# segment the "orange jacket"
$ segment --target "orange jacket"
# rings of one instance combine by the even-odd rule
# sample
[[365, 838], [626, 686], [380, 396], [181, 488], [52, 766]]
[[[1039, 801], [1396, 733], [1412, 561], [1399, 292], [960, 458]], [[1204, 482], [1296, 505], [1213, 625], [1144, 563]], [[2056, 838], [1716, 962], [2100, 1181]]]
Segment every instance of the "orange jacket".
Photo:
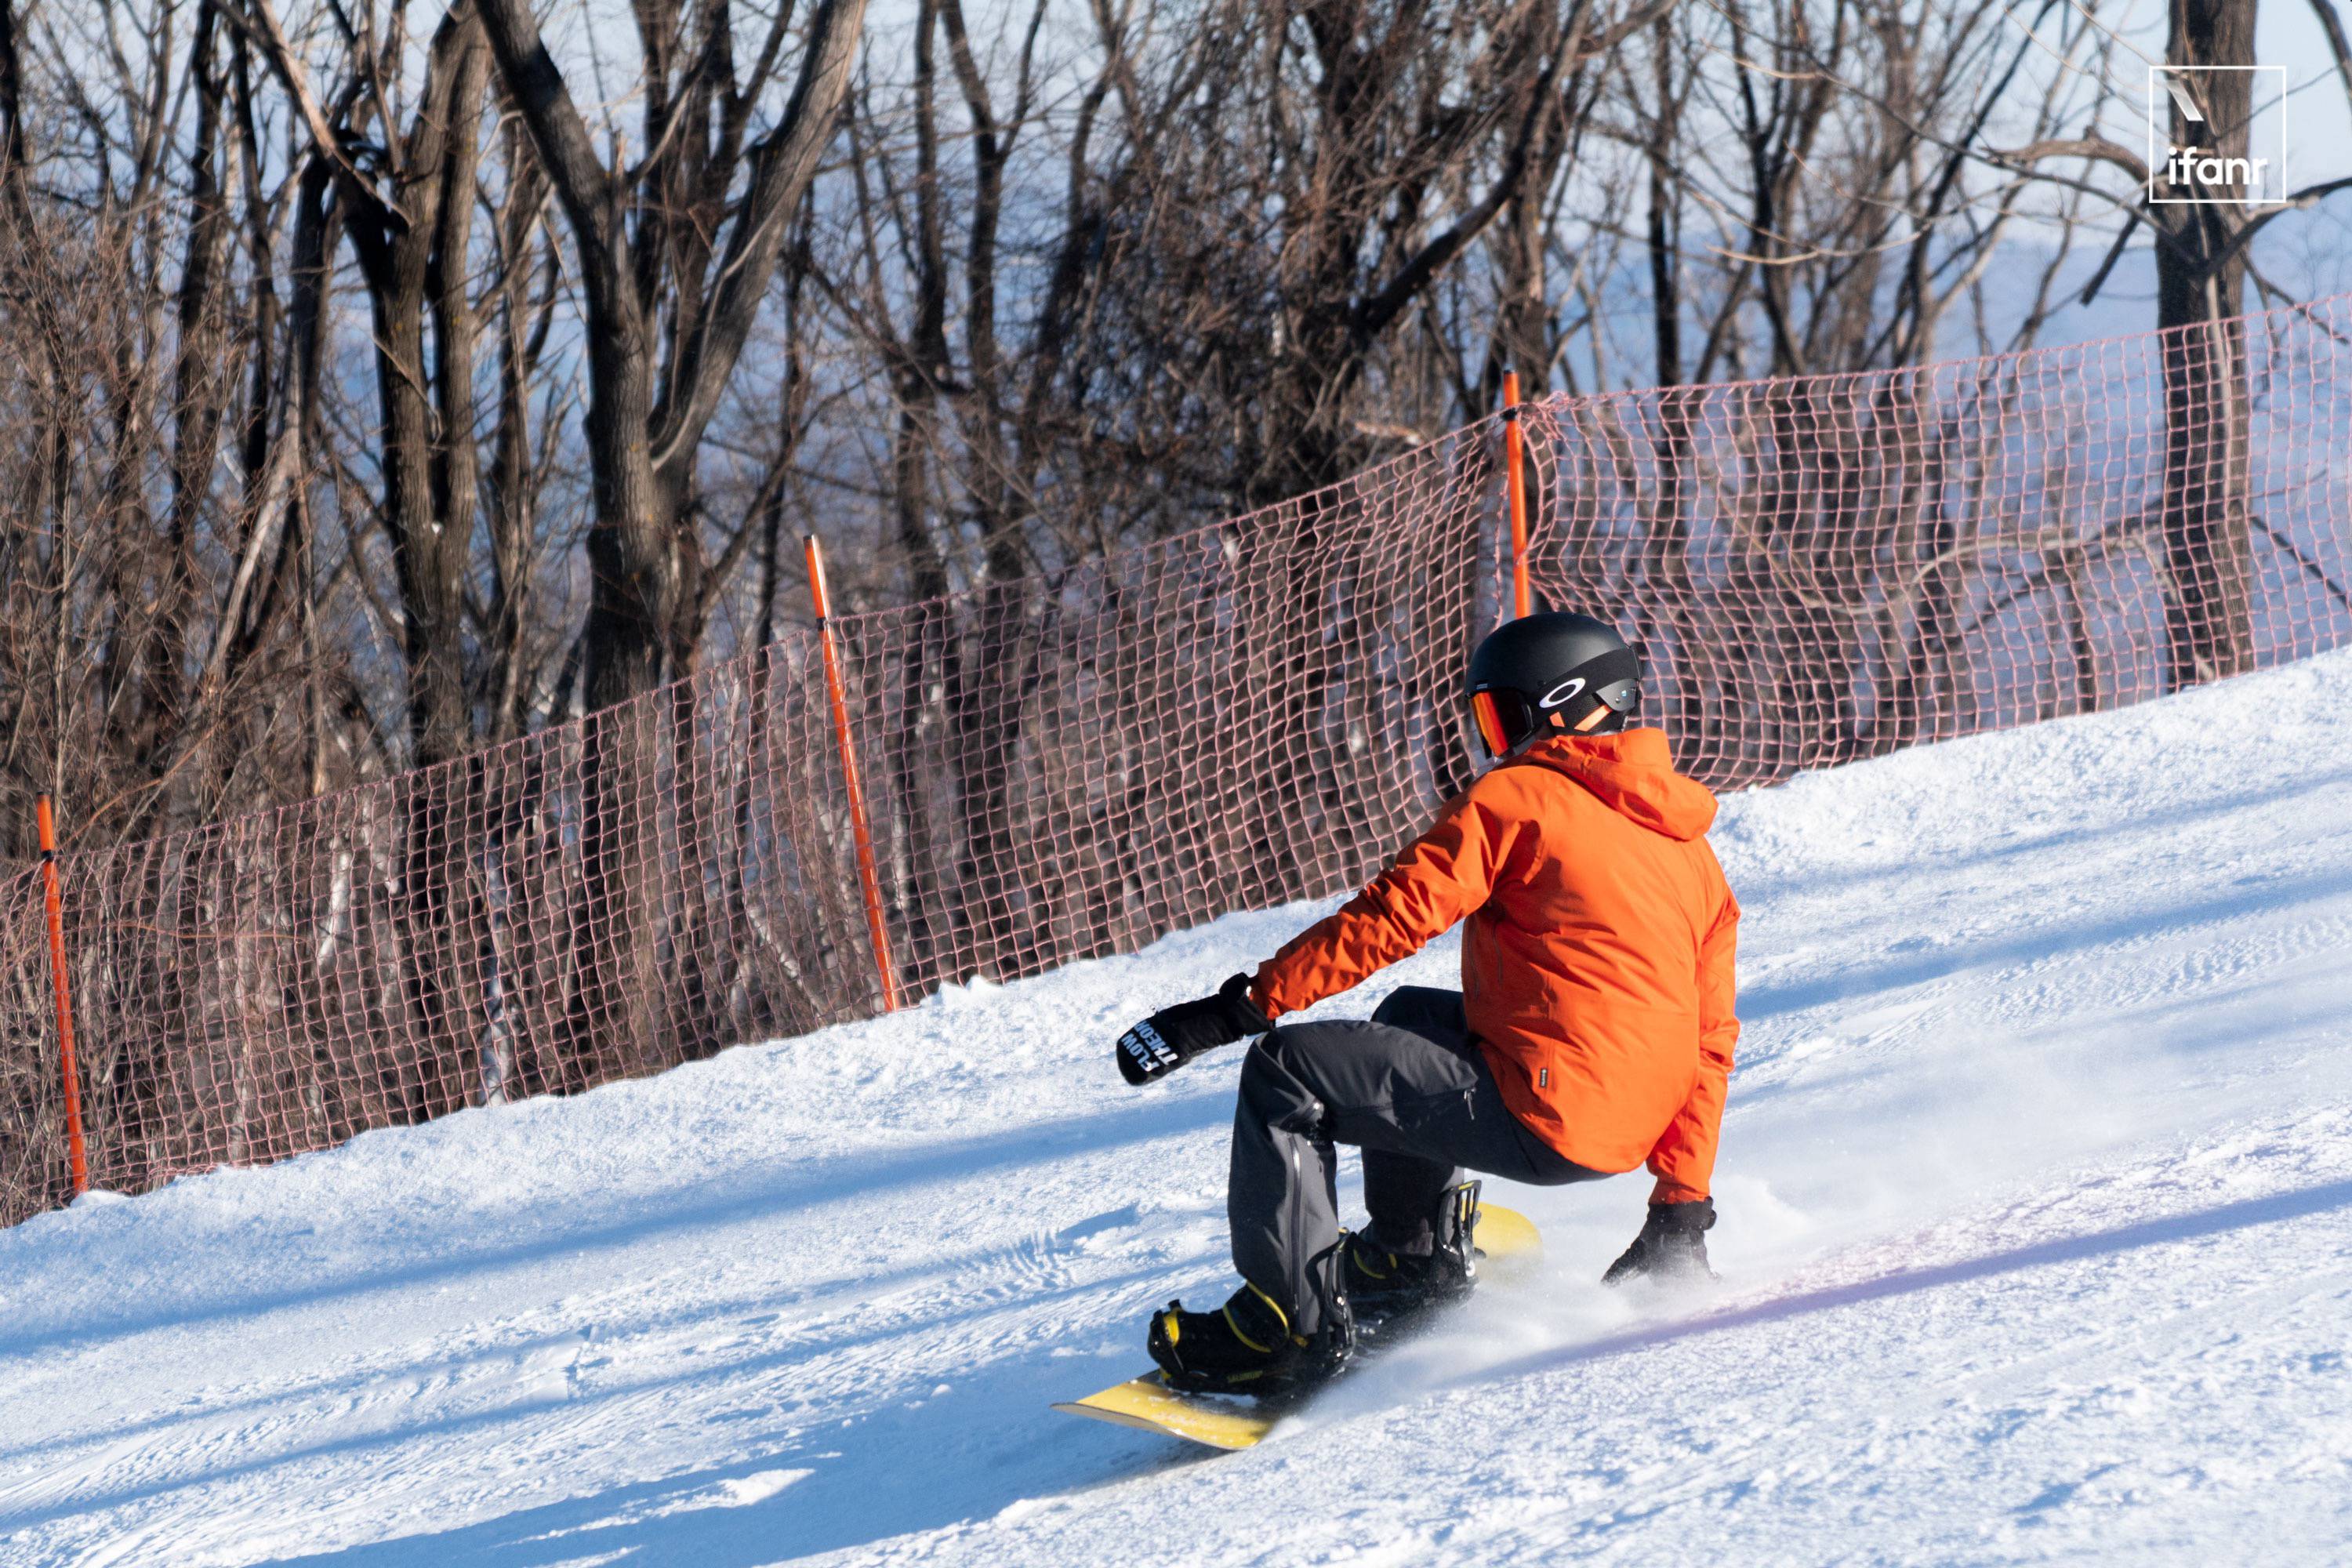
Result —
[[1270, 1018], [1307, 1006], [1411, 954], [1467, 916], [1461, 964], [1468, 1022], [1513, 1111], [1566, 1158], [1591, 1169], [1619, 1173], [1646, 1161], [1657, 1179], [1654, 1202], [1707, 1196], [1738, 1024], [1733, 1009], [1737, 903], [1705, 838], [1717, 809], [1705, 787], [1675, 773], [1663, 731], [1643, 728], [1611, 735], [1549, 738], [1478, 778], [1362, 892], [1290, 942], [1255, 973], [1252, 997]]

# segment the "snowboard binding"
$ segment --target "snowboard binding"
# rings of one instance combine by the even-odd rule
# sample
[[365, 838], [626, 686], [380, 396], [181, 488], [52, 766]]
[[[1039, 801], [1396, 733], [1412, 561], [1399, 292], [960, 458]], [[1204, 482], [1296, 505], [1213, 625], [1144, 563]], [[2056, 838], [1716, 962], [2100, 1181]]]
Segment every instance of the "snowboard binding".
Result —
[[[1153, 1369], [1079, 1400], [1056, 1404], [1055, 1409], [1099, 1421], [1153, 1431], [1225, 1451], [1249, 1447], [1339, 1374], [1352, 1371], [1364, 1356], [1410, 1337], [1402, 1325], [1374, 1329], [1344, 1304], [1326, 1321], [1345, 1325], [1321, 1342], [1318, 1359], [1308, 1359], [1296, 1341], [1281, 1355], [1300, 1358], [1277, 1362], [1256, 1353], [1219, 1366], [1218, 1340], [1233, 1328], [1221, 1312], [1190, 1313], [1172, 1301], [1150, 1323]], [[1541, 1237], [1528, 1217], [1496, 1205], [1475, 1209], [1480, 1243], [1472, 1258], [1491, 1279], [1508, 1283], [1541, 1258]], [[1317, 1281], [1327, 1281], [1334, 1294], [1345, 1279], [1343, 1253], [1337, 1245], [1316, 1258]], [[1257, 1329], [1266, 1306], [1247, 1292], [1234, 1310], [1245, 1328]], [[1270, 1349], [1275, 1342], [1255, 1331], [1251, 1336]]]
[[1446, 1190], [1435, 1225], [1433, 1249], [1427, 1254], [1399, 1254], [1386, 1249], [1369, 1233], [1342, 1233], [1342, 1271], [1346, 1292], [1359, 1320], [1367, 1326], [1392, 1324], [1446, 1308], [1465, 1299], [1476, 1286], [1478, 1250], [1475, 1244], [1481, 1184], [1473, 1180]]
[[1324, 1384], [1346, 1364], [1357, 1341], [1353, 1316], [1344, 1294], [1332, 1292], [1320, 1328], [1311, 1335], [1295, 1332], [1288, 1314], [1269, 1295], [1246, 1282], [1221, 1309], [1211, 1312], [1189, 1312], [1178, 1300], [1152, 1316], [1147, 1349], [1168, 1387], [1183, 1393], [1242, 1394], [1270, 1400], [1302, 1394]]

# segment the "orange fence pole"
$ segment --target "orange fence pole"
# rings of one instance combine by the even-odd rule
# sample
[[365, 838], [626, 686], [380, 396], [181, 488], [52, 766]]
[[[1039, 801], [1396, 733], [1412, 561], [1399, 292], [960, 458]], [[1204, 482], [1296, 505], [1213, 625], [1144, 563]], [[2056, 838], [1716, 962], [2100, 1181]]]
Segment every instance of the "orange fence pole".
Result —
[[825, 583], [819, 541], [813, 533], [804, 536], [807, 567], [844, 775], [846, 784], [867, 919], [886, 1011], [897, 1009], [898, 985], [890, 952], [876, 861], [836, 652], [830, 627], [829, 597]]
[[1511, 530], [1515, 617], [1526, 617], [1532, 612], [1528, 558], [1528, 539], [1526, 500], [1523, 469], [1523, 432], [1520, 417], [1520, 390], [1517, 372], [1507, 372], [1503, 389], [1507, 481]]
[[69, 999], [68, 979], [62, 925], [60, 887], [57, 868], [54, 822], [50, 799], [45, 794], [37, 800], [37, 817], [56, 1006], [59, 1037], [71, 1173], [75, 1196], [79, 1197], [88, 1188], [87, 1158], [79, 1103], [74, 1034]]

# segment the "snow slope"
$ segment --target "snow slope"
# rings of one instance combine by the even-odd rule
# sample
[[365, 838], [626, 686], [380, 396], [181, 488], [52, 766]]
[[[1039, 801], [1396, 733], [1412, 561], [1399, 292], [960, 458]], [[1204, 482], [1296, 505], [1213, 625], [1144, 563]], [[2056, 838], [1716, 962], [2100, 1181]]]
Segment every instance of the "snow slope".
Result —
[[[1729, 800], [1717, 841], [1743, 902], [1743, 1038], [1718, 1184], [1720, 1294], [1700, 1303], [1603, 1292], [1593, 1278], [1638, 1225], [1644, 1182], [1503, 1194], [1545, 1225], [1550, 1272], [1537, 1289], [1482, 1296], [1454, 1332], [1398, 1353], [1249, 1453], [1219, 1458], [1045, 1409], [1139, 1368], [1143, 1314], [1168, 1297], [1223, 1291], [1223, 1137], [1239, 1053], [1223, 1052], [1147, 1092], [1119, 1083], [1108, 1042], [1140, 1010], [1204, 990], [1289, 935], [1315, 909], [1247, 914], [1032, 983], [954, 991], [898, 1016], [731, 1053], [656, 1079], [384, 1133], [266, 1171], [220, 1171], [131, 1202], [94, 1200], [0, 1235], [0, 1563], [756, 1563], [807, 1558], [936, 1563], [1565, 1561], [1742, 1563], [2340, 1561], [2352, 1519], [2352, 651], [2133, 710], [1913, 752]], [[1386, 984], [1448, 979], [1451, 941], [1327, 1007], [1367, 1011]]]

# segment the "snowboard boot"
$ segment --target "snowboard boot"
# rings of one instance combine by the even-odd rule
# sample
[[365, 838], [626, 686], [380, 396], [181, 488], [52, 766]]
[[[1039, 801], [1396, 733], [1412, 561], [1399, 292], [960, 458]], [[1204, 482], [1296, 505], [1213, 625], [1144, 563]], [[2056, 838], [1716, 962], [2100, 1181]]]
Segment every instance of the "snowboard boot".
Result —
[[1344, 1298], [1333, 1305], [1321, 1330], [1312, 1336], [1294, 1333], [1287, 1313], [1270, 1297], [1246, 1282], [1222, 1308], [1213, 1312], [1188, 1312], [1178, 1300], [1152, 1316], [1147, 1347], [1170, 1387], [1185, 1392], [1278, 1396], [1316, 1385], [1338, 1372], [1354, 1347], [1353, 1321]]
[[1349, 1302], [1359, 1319], [1367, 1324], [1385, 1323], [1431, 1311], [1465, 1299], [1475, 1286], [1477, 1252], [1473, 1242], [1480, 1183], [1474, 1181], [1446, 1190], [1433, 1230], [1433, 1246], [1427, 1254], [1388, 1251], [1371, 1234], [1344, 1233], [1342, 1276]]
[[1717, 1279], [1709, 1266], [1704, 1234], [1715, 1225], [1716, 1215], [1710, 1198], [1691, 1202], [1651, 1205], [1643, 1228], [1631, 1246], [1612, 1264], [1602, 1278], [1604, 1285], [1616, 1286], [1639, 1278], [1662, 1286], [1677, 1287], [1713, 1283]]

